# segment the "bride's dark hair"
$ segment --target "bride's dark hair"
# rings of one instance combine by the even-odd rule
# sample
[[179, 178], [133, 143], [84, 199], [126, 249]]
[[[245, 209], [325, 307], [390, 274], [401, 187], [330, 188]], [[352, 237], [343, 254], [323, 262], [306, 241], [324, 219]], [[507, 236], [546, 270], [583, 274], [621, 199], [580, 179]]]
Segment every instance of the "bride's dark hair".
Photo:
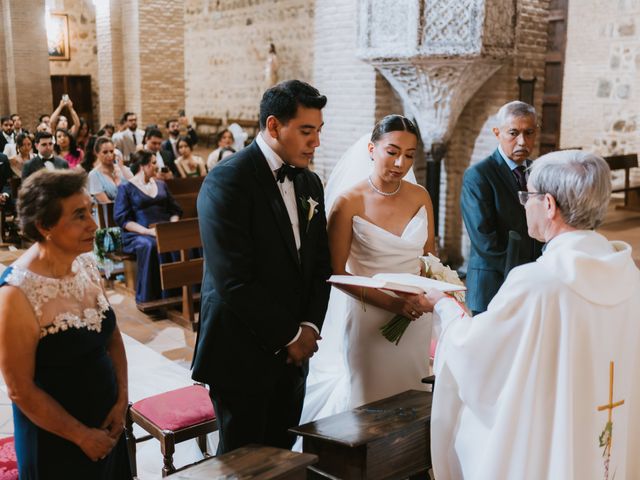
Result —
[[386, 116], [376, 124], [372, 132], [370, 141], [375, 144], [384, 134], [395, 131], [406, 131], [411, 133], [418, 137], [418, 131], [414, 123], [404, 116], [396, 114]]

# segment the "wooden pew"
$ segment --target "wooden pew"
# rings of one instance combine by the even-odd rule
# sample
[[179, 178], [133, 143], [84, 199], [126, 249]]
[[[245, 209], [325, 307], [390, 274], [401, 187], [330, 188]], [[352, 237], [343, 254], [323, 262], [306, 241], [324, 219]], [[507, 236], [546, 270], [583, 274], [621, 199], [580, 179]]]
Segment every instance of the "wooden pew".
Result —
[[303, 452], [318, 455], [319, 461], [313, 468], [315, 478], [329, 478], [333, 476], [343, 479], [380, 479], [405, 478], [427, 472], [431, 466], [430, 447], [430, 421], [432, 392], [410, 390], [400, 394], [294, 428], [290, 432], [303, 436]]
[[195, 130], [198, 135], [199, 139], [205, 139], [207, 148], [215, 144], [218, 132], [222, 124], [222, 119], [213, 117], [194, 117]]
[[182, 314], [175, 314], [171, 311], [167, 312], [170, 319], [182, 324], [188, 323], [195, 332], [197, 328], [194, 305], [196, 298], [193, 292], [193, 286], [201, 283], [203, 274], [203, 258], [189, 259], [189, 250], [202, 247], [197, 219], [186, 219], [175, 222], [164, 222], [156, 225], [157, 249], [159, 253], [180, 251], [180, 261], [160, 265], [161, 284], [163, 289], [182, 287]]
[[247, 140], [253, 139], [257, 134], [259, 130], [259, 121], [255, 120], [235, 118], [227, 118], [227, 124], [229, 125], [235, 123], [247, 131], [249, 136]]
[[612, 193], [624, 192], [624, 201], [623, 208], [629, 207], [629, 192], [640, 192], [640, 185], [630, 185], [630, 169], [639, 167], [637, 154], [627, 154], [625, 155], [619, 155], [604, 157], [605, 161], [607, 162], [611, 171], [618, 170], [624, 170], [624, 187], [613, 189]]
[[187, 466], [168, 476], [177, 479], [203, 480], [216, 479], [288, 480], [303, 480], [307, 478], [306, 468], [318, 461], [317, 456], [308, 454], [292, 452], [288, 450], [256, 445], [249, 445], [220, 456], [206, 459], [195, 465]]
[[166, 183], [169, 190], [183, 210], [182, 219], [193, 218], [197, 218], [197, 196], [205, 177], [190, 177], [188, 178], [179, 178], [167, 180]]
[[[122, 263], [124, 268], [121, 270], [113, 270], [112, 275], [123, 273], [125, 278], [125, 286], [128, 291], [135, 294], [135, 289], [137, 270], [136, 258], [135, 255], [127, 254], [120, 252], [113, 252], [106, 255], [115, 263]], [[97, 223], [99, 228], [108, 228], [117, 227], [114, 217], [114, 202], [107, 203], [98, 203], [94, 204]]]

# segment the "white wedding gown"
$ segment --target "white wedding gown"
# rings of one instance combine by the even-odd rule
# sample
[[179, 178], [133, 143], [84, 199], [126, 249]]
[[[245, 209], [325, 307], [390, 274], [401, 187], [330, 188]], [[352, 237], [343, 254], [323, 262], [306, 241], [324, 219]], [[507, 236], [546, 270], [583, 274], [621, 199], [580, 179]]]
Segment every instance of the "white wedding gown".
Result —
[[[429, 353], [432, 324], [431, 314], [426, 314], [410, 324], [399, 344], [395, 345], [382, 336], [379, 329], [392, 318], [394, 314], [368, 304], [363, 307], [360, 301], [349, 296], [336, 288], [332, 288], [328, 309], [321, 334], [323, 338], [319, 343], [319, 350], [311, 360], [301, 424], [331, 415], [411, 389], [426, 389], [420, 380], [429, 374]], [[372, 276], [377, 273], [420, 273], [420, 259], [428, 235], [426, 210], [423, 206], [408, 223], [402, 235], [398, 236], [358, 216], [353, 218], [353, 238], [347, 266], [349, 272], [356, 275]]]

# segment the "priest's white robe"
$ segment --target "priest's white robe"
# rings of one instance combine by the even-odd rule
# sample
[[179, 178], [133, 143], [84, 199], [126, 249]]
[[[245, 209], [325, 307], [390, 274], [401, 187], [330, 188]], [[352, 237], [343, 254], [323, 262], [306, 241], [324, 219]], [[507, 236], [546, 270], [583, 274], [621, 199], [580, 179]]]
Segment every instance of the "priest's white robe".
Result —
[[640, 479], [640, 272], [631, 259], [631, 247], [624, 242], [610, 242], [594, 231], [573, 231], [553, 238], [538, 261], [513, 269], [485, 313], [470, 318], [453, 299], [442, 299], [435, 307], [434, 326], [441, 331], [434, 366], [436, 381], [431, 422], [432, 456], [436, 480], [462, 479], [469, 480], [569, 480], [605, 479], [605, 459], [599, 438], [607, 423], [608, 410], [598, 411], [598, 406], [609, 404], [610, 384], [610, 362], [614, 362], [613, 402], [625, 401], [612, 411], [612, 440], [608, 479]]

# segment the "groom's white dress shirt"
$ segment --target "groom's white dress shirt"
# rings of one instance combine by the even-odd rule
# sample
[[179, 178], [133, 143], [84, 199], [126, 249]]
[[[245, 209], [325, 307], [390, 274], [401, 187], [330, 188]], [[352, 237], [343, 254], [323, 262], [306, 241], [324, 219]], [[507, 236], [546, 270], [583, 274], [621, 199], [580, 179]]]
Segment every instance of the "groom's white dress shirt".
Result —
[[[283, 182], [276, 182], [283, 199], [290, 221], [298, 254], [298, 256], [301, 244], [297, 206], [293, 182], [286, 176]], [[256, 142], [264, 156], [276, 180], [277, 170], [284, 165], [284, 162], [279, 156], [266, 142], [263, 138], [261, 131], [256, 138]], [[300, 325], [310, 326], [319, 334], [317, 326], [309, 322], [301, 322]], [[301, 328], [296, 335], [287, 345], [287, 346], [296, 341], [299, 337], [301, 333]]]

